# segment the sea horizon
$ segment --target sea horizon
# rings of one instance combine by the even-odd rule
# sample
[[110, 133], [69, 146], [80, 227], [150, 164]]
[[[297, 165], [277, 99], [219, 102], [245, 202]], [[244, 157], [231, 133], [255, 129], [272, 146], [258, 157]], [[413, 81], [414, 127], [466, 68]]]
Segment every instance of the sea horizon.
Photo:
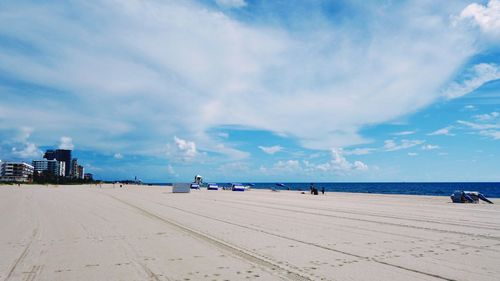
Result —
[[[324, 187], [326, 192], [344, 192], [361, 193], [384, 194], [445, 196], [449, 196], [456, 190], [477, 191], [490, 198], [500, 198], [500, 182], [481, 182], [476, 182], [313, 182], [314, 186], [319, 189]], [[251, 182], [252, 188], [259, 189], [293, 190], [294, 191], [308, 191], [312, 182]], [[233, 183], [251, 184], [247, 182], [236, 181], [232, 182], [226, 181], [212, 181], [221, 186], [228, 186]], [[163, 186], [170, 185], [173, 183], [145, 183]], [[285, 186], [276, 185], [281, 184]]]

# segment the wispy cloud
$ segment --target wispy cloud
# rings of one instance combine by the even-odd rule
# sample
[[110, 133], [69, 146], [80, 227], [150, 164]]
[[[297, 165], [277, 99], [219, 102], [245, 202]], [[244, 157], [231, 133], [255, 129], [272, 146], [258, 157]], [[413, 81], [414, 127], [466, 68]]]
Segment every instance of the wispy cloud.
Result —
[[266, 153], [272, 155], [278, 152], [283, 150], [283, 147], [278, 145], [276, 145], [268, 147], [262, 146], [257, 147]]
[[406, 149], [419, 145], [425, 142], [424, 140], [409, 140], [403, 139], [398, 143], [397, 141], [393, 140], [386, 140], [384, 143], [384, 147], [385, 151], [395, 151], [399, 150]]
[[477, 109], [477, 107], [473, 105], [466, 105], [465, 107], [464, 105], [464, 110], [472, 111], [476, 111]]
[[481, 123], [470, 122], [468, 121], [458, 120], [457, 123], [461, 124], [473, 129], [478, 130], [499, 129], [500, 129], [500, 124]]
[[215, 0], [218, 5], [222, 7], [231, 8], [241, 8], [246, 6], [248, 4], [244, 1], [246, 0]]
[[477, 115], [473, 117], [478, 121], [474, 122], [459, 120], [456, 122], [467, 127], [465, 128], [472, 130], [472, 132], [478, 133], [480, 135], [488, 137], [496, 140], [500, 139], [500, 121], [497, 120], [499, 116], [496, 112], [489, 114]]
[[438, 135], [455, 136], [455, 134], [451, 133], [451, 130], [454, 129], [454, 126], [447, 126], [449, 127], [442, 128], [428, 134], [427, 135], [431, 136]]
[[370, 154], [376, 151], [378, 149], [374, 148], [356, 148], [354, 149], [344, 149], [343, 152], [344, 155], [365, 155]]
[[[294, 136], [303, 147], [319, 149], [366, 143], [359, 131], [364, 125], [384, 123], [422, 108], [438, 98], [441, 85], [474, 53], [474, 35], [450, 25], [449, 15], [461, 13], [456, 6], [417, 1], [383, 6], [369, 3], [361, 9], [353, 4], [351, 8], [356, 17], [363, 18], [359, 23], [339, 21], [332, 24], [327, 17], [316, 17], [317, 10], [305, 9], [300, 17], [290, 18], [288, 24], [276, 24], [270, 19], [254, 24], [249, 16], [242, 20], [236, 15], [228, 16], [218, 9], [187, 1], [131, 1], [122, 2], [78, 1], [66, 4], [35, 1], [3, 3], [0, 18], [0, 33], [24, 48], [15, 48], [7, 44], [0, 46], [0, 70], [8, 77], [58, 93], [56, 99], [49, 96], [30, 96], [37, 109], [17, 102], [29, 93], [18, 94], [19, 89], [5, 91], [9, 96], [0, 107], [0, 117], [14, 127], [36, 124], [36, 130], [48, 135], [63, 135], [68, 129], [81, 146], [107, 151], [118, 148], [132, 153], [145, 151], [149, 148], [161, 149], [163, 140], [182, 135], [205, 148], [215, 150], [217, 144], [205, 133], [211, 128], [232, 124]], [[245, 1], [218, 0], [219, 6], [244, 7]], [[15, 118], [8, 112], [31, 112], [30, 118]], [[65, 108], [64, 113], [68, 124], [56, 125], [61, 119], [61, 108]], [[307, 33], [289, 26], [305, 26]], [[67, 16], [79, 10], [79, 17]]]
[[276, 170], [283, 171], [281, 170], [288, 171], [296, 171], [302, 169], [302, 168], [298, 160], [288, 160], [284, 161], [280, 160], [273, 165], [273, 169]]
[[392, 133], [392, 135], [400, 136], [411, 135], [417, 133], [414, 131], [404, 131], [400, 132]]
[[492, 138], [496, 140], [500, 140], [500, 130], [482, 130], [478, 133], [481, 135], [486, 136]]
[[172, 177], [177, 177], [179, 176], [177, 172], [175, 170], [172, 165], [168, 164], [170, 165], [167, 165], [167, 169], [166, 170], [169, 176], [170, 175]]
[[113, 156], [114, 158], [120, 160], [121, 158], [122, 160], [124, 156], [120, 153], [115, 153]]
[[473, 116], [473, 118], [477, 119], [479, 121], [489, 121], [497, 119], [500, 115], [498, 112], [493, 112], [489, 114], [488, 113], [484, 114], [481, 114]]
[[451, 83], [448, 87], [444, 92], [445, 98], [452, 99], [464, 96], [472, 92], [480, 87], [484, 84], [488, 82], [500, 79], [500, 68], [498, 65], [494, 64], [481, 63], [473, 66], [465, 75], [465, 79], [463, 81]]
[[422, 150], [433, 150], [441, 148], [437, 145], [426, 144], [428, 145], [423, 145], [422, 148]]
[[418, 153], [413, 152], [409, 152], [408, 155], [409, 156], [413, 157], [418, 156]]

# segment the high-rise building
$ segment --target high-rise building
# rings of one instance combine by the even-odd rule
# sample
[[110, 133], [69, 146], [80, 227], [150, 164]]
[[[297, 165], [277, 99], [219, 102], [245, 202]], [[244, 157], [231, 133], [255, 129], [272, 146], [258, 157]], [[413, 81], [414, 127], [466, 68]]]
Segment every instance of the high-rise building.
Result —
[[33, 166], [23, 162], [2, 162], [0, 168], [0, 178], [2, 181], [21, 182], [27, 182], [32, 180], [33, 173], [34, 169]]
[[82, 166], [78, 165], [78, 160], [77, 158], [73, 158], [71, 161], [71, 166], [70, 177], [76, 179], [82, 178], [80, 176], [80, 169], [78, 168]]
[[44, 158], [48, 160], [54, 160], [61, 161], [65, 162], [65, 176], [70, 178], [71, 174], [71, 168], [70, 170], [71, 165], [71, 161], [72, 159], [71, 154], [72, 150], [58, 149], [56, 150], [47, 150], [44, 155]]
[[33, 159], [32, 164], [34, 168], [34, 172], [41, 173], [45, 172], [46, 171], [51, 175], [59, 177], [61, 176], [65, 176], [65, 162], [63, 161], [58, 161], [54, 159], [55, 160], [34, 160]]
[[82, 165], [78, 165], [78, 179], [84, 179], [84, 167]]

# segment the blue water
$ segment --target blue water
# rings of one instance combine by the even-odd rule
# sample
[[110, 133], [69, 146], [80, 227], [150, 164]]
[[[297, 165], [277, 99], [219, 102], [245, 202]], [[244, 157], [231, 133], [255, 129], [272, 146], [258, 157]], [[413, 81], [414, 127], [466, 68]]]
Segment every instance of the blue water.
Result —
[[[448, 183], [444, 182], [434, 183], [429, 182], [421, 183], [408, 183], [404, 182], [398, 183], [337, 183], [326, 182], [324, 183], [314, 183], [314, 186], [320, 190], [324, 187], [325, 191], [367, 193], [388, 194], [422, 195], [449, 196], [455, 190], [479, 191], [487, 197], [494, 198], [500, 198], [500, 182], [458, 182]], [[310, 183], [283, 183], [285, 186], [290, 187], [290, 190], [296, 190], [309, 191]], [[268, 189], [272, 188], [281, 189], [286, 189], [288, 188], [276, 186], [276, 183], [253, 183], [256, 185], [252, 188], [263, 189]]]
[[[342, 183], [338, 182], [334, 183], [328, 182], [322, 183], [314, 183], [315, 187], [319, 190], [324, 187], [325, 191], [365, 193], [390, 194], [419, 195], [448, 196], [454, 191], [458, 190], [479, 191], [487, 197], [492, 198], [500, 198], [500, 182], [442, 182], [434, 183], [430, 182], [420, 183], [395, 182], [391, 183]], [[301, 190], [309, 193], [310, 183], [289, 183], [283, 182], [283, 184], [293, 190]], [[273, 182], [268, 183], [252, 183], [256, 185], [251, 188], [262, 189], [269, 189], [274, 188], [280, 190], [285, 190], [288, 188], [278, 186]], [[219, 183], [219, 186], [230, 186], [230, 183]]]

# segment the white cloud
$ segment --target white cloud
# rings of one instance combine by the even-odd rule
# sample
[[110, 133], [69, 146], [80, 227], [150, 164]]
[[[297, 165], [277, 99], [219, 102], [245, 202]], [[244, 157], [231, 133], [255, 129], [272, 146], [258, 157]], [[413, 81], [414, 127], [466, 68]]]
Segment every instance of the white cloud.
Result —
[[479, 134], [485, 136], [490, 137], [496, 140], [500, 140], [500, 130], [483, 130], [479, 132]]
[[242, 151], [228, 146], [222, 143], [218, 143], [220, 144], [215, 145], [215, 149], [209, 151], [215, 152], [221, 154], [228, 156], [231, 160], [241, 160], [249, 157], [250, 155], [248, 152]]
[[123, 159], [123, 155], [120, 153], [116, 153], [112, 156], [116, 159]]
[[460, 82], [453, 82], [445, 89], [444, 94], [445, 98], [452, 99], [461, 97], [472, 92], [486, 83], [495, 80], [500, 79], [500, 68], [498, 65], [494, 64], [481, 63], [473, 66], [466, 74], [466, 79]]
[[22, 127], [18, 129], [17, 134], [12, 141], [7, 143], [13, 146], [10, 151], [14, 157], [19, 158], [26, 160], [30, 160], [40, 158], [43, 154], [41, 150], [40, 150], [35, 143], [28, 141], [34, 129], [30, 127]]
[[407, 135], [411, 135], [417, 133], [414, 131], [401, 131], [403, 132], [398, 132], [391, 134], [393, 135], [402, 136]]
[[229, 139], [229, 133], [225, 132], [221, 132], [217, 134], [219, 137], [227, 139], [228, 137]]
[[[289, 25], [249, 23], [190, 1], [77, 1], [71, 4], [13, 1], [1, 6], [0, 32], [37, 50], [37, 56], [0, 46], [0, 72], [51, 90], [69, 93], [85, 107], [48, 96], [33, 97], [34, 108], [18, 101], [26, 97], [13, 92], [0, 106], [0, 119], [16, 128], [38, 119], [36, 130], [48, 135], [60, 135], [69, 130], [81, 146], [111, 151], [143, 152], [154, 146], [157, 152], [163, 144], [159, 141], [181, 134], [207, 150], [216, 150], [216, 144], [206, 133], [209, 129], [231, 124], [278, 133], [296, 138], [303, 147], [320, 149], [365, 143], [365, 139], [358, 133], [363, 126], [383, 123], [416, 111], [428, 105], [440, 97], [439, 88], [475, 53], [474, 34], [450, 26], [449, 15], [460, 12], [456, 5], [431, 1], [412, 1], [382, 7], [370, 2], [355, 12], [364, 20], [354, 29], [350, 20], [330, 24], [311, 14], [289, 19], [294, 27], [308, 23], [307, 30], [288, 29]], [[245, 1], [224, 1], [225, 5], [242, 6]], [[31, 112], [29, 117], [19, 117], [11, 112]], [[80, 10], [79, 17], [66, 17], [73, 10]], [[130, 135], [134, 142], [126, 140]]]
[[60, 139], [59, 149], [63, 149], [72, 150], [74, 149], [74, 145], [73, 144], [72, 139], [71, 137], [63, 136]]
[[276, 170], [293, 171], [300, 170], [301, 168], [300, 164], [298, 160], [293, 160], [281, 161], [281, 160], [274, 164], [273, 168]]
[[464, 105], [464, 110], [474, 111], [477, 110], [476, 106], [472, 105], [466, 105], [465, 107]]
[[489, 114], [484, 114], [476, 115], [473, 117], [479, 121], [490, 121], [498, 118], [500, 114], [497, 112], [493, 112]]
[[490, 0], [486, 6], [481, 4], [474, 3], [469, 5], [461, 12], [460, 17], [462, 19], [470, 19], [474, 23], [479, 26], [482, 31], [487, 34], [493, 36], [500, 36], [500, 0]]
[[409, 152], [408, 155], [409, 156], [413, 157], [418, 156], [418, 153], [413, 152]]
[[17, 137], [16, 136], [15, 141], [24, 143], [27, 142], [30, 137], [32, 132], [33, 132], [33, 128], [29, 127], [21, 127], [19, 130]]
[[455, 134], [451, 133], [451, 130], [455, 127], [451, 126], [447, 126], [449, 127], [442, 128], [428, 134], [427, 135], [431, 136], [436, 135], [440, 135], [455, 136]]
[[248, 4], [244, 1], [246, 0], [215, 0], [218, 5], [222, 7], [229, 8], [241, 8], [246, 6]]
[[425, 142], [426, 141], [420, 140], [409, 140], [403, 139], [399, 144], [394, 140], [386, 140], [384, 143], [384, 147], [385, 151], [395, 151], [403, 149], [407, 149], [421, 144]]
[[472, 129], [477, 130], [483, 130], [496, 129], [500, 129], [500, 123], [498, 124], [491, 124], [481, 123], [477, 123], [466, 121], [458, 120], [457, 123], [467, 126]]
[[354, 148], [356, 149], [346, 150], [344, 148], [343, 153], [345, 155], [366, 155], [371, 153], [377, 150], [378, 149], [372, 148]]
[[346, 159], [341, 148], [335, 148], [331, 150], [331, 160], [321, 163], [314, 163], [307, 160], [281, 160], [275, 163], [270, 169], [263, 166], [260, 167], [260, 171], [267, 174], [274, 173], [285, 172], [299, 174], [308, 174], [320, 172], [321, 173], [333, 173], [339, 175], [346, 175], [358, 171], [363, 171], [369, 169], [368, 165], [361, 161], [357, 161], [351, 162]]
[[354, 164], [354, 169], [357, 170], [367, 170], [369, 166], [364, 163], [360, 161], [355, 161]]
[[176, 171], [175, 170], [172, 165], [168, 164], [170, 165], [167, 165], [167, 169], [166, 169], [168, 174], [171, 176], [176, 177], [178, 177], [178, 175]]
[[19, 149], [15, 147], [12, 148], [12, 153], [16, 156], [25, 159], [35, 159], [41, 157], [43, 153], [42, 152], [34, 143], [26, 142], [21, 149]]
[[428, 145], [423, 145], [422, 148], [422, 150], [432, 150], [439, 149], [439, 146], [437, 145], [426, 144]]
[[314, 169], [325, 172], [330, 171], [338, 172], [342, 173], [351, 171], [356, 170], [365, 170], [369, 167], [364, 163], [360, 161], [356, 161], [353, 163], [348, 161], [343, 154], [344, 154], [343, 149], [339, 148], [335, 148], [331, 150], [332, 156], [332, 160], [328, 162], [312, 166]]
[[278, 145], [276, 145], [274, 146], [267, 147], [263, 146], [258, 146], [261, 150], [268, 154], [270, 154], [272, 155], [283, 150], [283, 147]]
[[475, 116], [478, 122], [472, 122], [460, 120], [456, 122], [465, 126], [473, 132], [477, 132], [480, 135], [484, 136], [489, 137], [496, 140], [500, 139], [500, 122], [496, 121], [498, 114], [493, 114], [487, 114]]
[[198, 153], [197, 150], [195, 142], [186, 140], [179, 138], [176, 136], [174, 136], [174, 140], [176, 147], [178, 151], [184, 159], [191, 159], [197, 156]]

